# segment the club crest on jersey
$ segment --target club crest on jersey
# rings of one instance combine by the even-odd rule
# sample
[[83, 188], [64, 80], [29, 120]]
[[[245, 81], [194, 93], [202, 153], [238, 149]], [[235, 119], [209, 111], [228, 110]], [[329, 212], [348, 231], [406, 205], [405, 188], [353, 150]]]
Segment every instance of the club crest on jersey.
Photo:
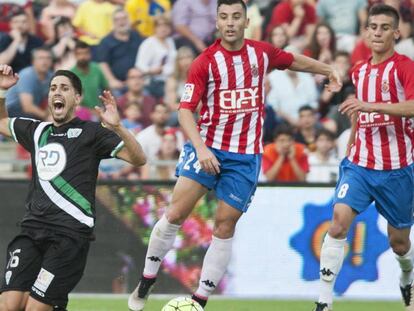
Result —
[[388, 93], [390, 89], [389, 84], [389, 82], [387, 80], [383, 80], [385, 81], [382, 81], [381, 87], [381, 91], [384, 93]]
[[38, 175], [41, 180], [49, 181], [56, 177], [60, 175], [66, 166], [67, 156], [64, 148], [61, 144], [57, 143], [51, 143], [44, 146], [39, 149], [36, 158], [36, 167]]
[[76, 138], [82, 133], [82, 129], [78, 128], [71, 128], [69, 129], [68, 129], [67, 133], [67, 137], [70, 138]]
[[253, 78], [257, 78], [259, 75], [259, 70], [256, 64], [253, 64], [251, 67], [251, 73]]
[[188, 83], [184, 85], [184, 90], [183, 94], [181, 98], [181, 102], [191, 102], [191, 101], [193, 94], [195, 85], [190, 83]]

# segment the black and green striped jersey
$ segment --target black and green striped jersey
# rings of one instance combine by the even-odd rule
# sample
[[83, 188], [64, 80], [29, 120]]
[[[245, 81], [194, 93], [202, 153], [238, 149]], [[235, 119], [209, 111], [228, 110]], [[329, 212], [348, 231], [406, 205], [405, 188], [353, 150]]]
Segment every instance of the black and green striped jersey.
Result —
[[55, 127], [51, 122], [42, 122], [25, 118], [12, 118], [9, 122], [10, 130], [14, 139], [30, 152], [33, 173], [28, 196], [26, 202], [26, 212], [21, 225], [25, 227], [48, 228], [68, 234], [77, 234], [83, 236], [91, 236], [95, 220], [95, 193], [98, 168], [101, 159], [114, 157], [124, 144], [118, 135], [95, 122], [85, 121], [76, 118], [61, 126]]

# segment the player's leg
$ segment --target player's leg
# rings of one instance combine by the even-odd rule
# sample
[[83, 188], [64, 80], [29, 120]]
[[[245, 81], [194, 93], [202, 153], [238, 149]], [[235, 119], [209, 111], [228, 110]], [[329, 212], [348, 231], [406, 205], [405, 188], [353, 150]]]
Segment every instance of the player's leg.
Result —
[[346, 237], [350, 227], [357, 213], [349, 206], [342, 203], [337, 203], [334, 207], [334, 212], [331, 224], [322, 244], [320, 263], [320, 293], [317, 306], [316, 306], [315, 311], [323, 311], [332, 309], [333, 299], [333, 289], [338, 274], [342, 266], [345, 253]]
[[8, 292], [3, 292], [0, 296], [0, 311], [17, 311], [24, 310], [27, 300], [29, 296], [29, 292], [13, 291], [6, 291]]
[[151, 234], [145, 261], [144, 270], [138, 285], [129, 297], [128, 302], [129, 309], [135, 311], [143, 310], [146, 301], [156, 279], [156, 276], [161, 265], [162, 260], [171, 248], [174, 242], [176, 234], [184, 220], [186, 219], [193, 209], [197, 201], [210, 189], [215, 185], [217, 177], [206, 173], [202, 170], [197, 157], [196, 151], [190, 143], [184, 145], [176, 170], [176, 175], [179, 177], [173, 191], [172, 200], [166, 212], [154, 227]]
[[221, 164], [221, 172], [220, 177], [215, 187], [217, 199], [219, 199], [218, 208], [216, 212], [212, 241], [204, 259], [198, 288], [192, 297], [204, 307], [208, 298], [214, 290], [223, 276], [226, 270], [231, 257], [233, 238], [236, 225], [242, 214], [247, 211], [255, 192], [257, 184], [261, 161], [261, 156], [252, 154], [237, 154], [220, 151], [216, 151], [216, 155]]
[[151, 233], [148, 248], [145, 259], [145, 264], [143, 273], [137, 287], [128, 299], [128, 306], [132, 311], [143, 310], [146, 301], [154, 283], [163, 259], [167, 253], [172, 247], [177, 233], [181, 225], [191, 212], [199, 199], [208, 191], [206, 187], [191, 179], [180, 175], [174, 189], [171, 202], [166, 212], [156, 224]]
[[216, 213], [213, 235], [211, 243], [204, 258], [198, 289], [197, 289], [192, 298], [198, 302], [204, 307], [208, 298], [215, 289], [222, 278], [228, 266], [231, 256], [234, 231], [238, 220], [243, 215], [241, 211], [236, 209], [220, 199]]
[[25, 235], [19, 235], [9, 243], [7, 250], [7, 260], [4, 275], [3, 283], [0, 289], [1, 294], [0, 299], [0, 311], [17, 311], [24, 310], [29, 296], [29, 292], [40, 268], [41, 262], [41, 254], [35, 245], [33, 240]]
[[356, 215], [366, 209], [372, 201], [371, 195], [369, 192], [369, 179], [366, 170], [353, 164], [346, 159], [341, 162], [340, 171], [340, 177], [336, 188], [333, 202], [334, 210], [332, 221], [323, 243], [321, 251], [320, 266], [320, 295], [314, 311], [327, 311], [332, 309], [333, 301], [333, 290], [337, 276], [342, 266], [344, 258], [347, 233]]
[[42, 243], [41, 247], [45, 249], [42, 262], [36, 278], [31, 287], [30, 296], [27, 302], [25, 311], [40, 311], [65, 310], [68, 303], [68, 295], [78, 283], [82, 277], [86, 265], [90, 241], [86, 238], [65, 235], [55, 232], [48, 232]]

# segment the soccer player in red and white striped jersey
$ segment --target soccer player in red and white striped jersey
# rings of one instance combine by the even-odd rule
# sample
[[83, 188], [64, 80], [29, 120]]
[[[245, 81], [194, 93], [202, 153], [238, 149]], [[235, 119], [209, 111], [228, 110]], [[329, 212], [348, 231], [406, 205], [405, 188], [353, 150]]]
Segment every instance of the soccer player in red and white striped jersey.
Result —
[[413, 193], [414, 189], [413, 138], [414, 96], [414, 62], [407, 57], [396, 53], [394, 49], [395, 40], [399, 38], [399, 13], [392, 7], [381, 4], [372, 7], [369, 12], [367, 33], [372, 52], [372, 57], [356, 66], [352, 71], [352, 79], [356, 89], [356, 98], [347, 99], [340, 107], [340, 111], [348, 114], [352, 117], [353, 123], [347, 156], [341, 164], [341, 175], [337, 185], [334, 201], [334, 216], [322, 247], [320, 264], [321, 292], [315, 311], [326, 311], [332, 309], [332, 294], [335, 280], [343, 261], [347, 234], [355, 216], [365, 210], [374, 200], [377, 210], [387, 219], [389, 240], [401, 268], [400, 287], [403, 299], [407, 310], [414, 310], [413, 261], [414, 252], [409, 237], [411, 227], [414, 221]]
[[[246, 6], [243, 0], [218, 0], [217, 11], [217, 25], [221, 38], [203, 52], [192, 64], [181, 100], [179, 112], [180, 124], [192, 142], [185, 145], [177, 167], [178, 180], [175, 187], [171, 204], [166, 213], [155, 226], [151, 235], [142, 277], [138, 286], [129, 298], [129, 309], [134, 310], [142, 310], [150, 289], [154, 282], [164, 256], [172, 246], [177, 230], [192, 210], [199, 199], [210, 189], [214, 189], [218, 199], [218, 204], [212, 241], [204, 259], [199, 286], [192, 298], [204, 306], [225, 272], [230, 258], [233, 235], [237, 221], [247, 209], [254, 194], [260, 170], [262, 148], [262, 132], [264, 105], [264, 77], [267, 71], [274, 68], [304, 71], [326, 75], [330, 80], [328, 87], [334, 91], [340, 89], [341, 85], [338, 73], [330, 66], [301, 55], [294, 55], [273, 47], [267, 43], [244, 39], [244, 30], [247, 26]], [[200, 106], [200, 117], [197, 125], [192, 114]]]

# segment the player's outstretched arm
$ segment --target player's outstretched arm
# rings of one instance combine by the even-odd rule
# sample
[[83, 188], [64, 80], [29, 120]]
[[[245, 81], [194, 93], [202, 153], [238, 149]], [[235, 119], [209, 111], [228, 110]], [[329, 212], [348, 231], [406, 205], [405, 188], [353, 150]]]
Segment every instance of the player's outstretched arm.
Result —
[[329, 65], [316, 60], [306, 56], [297, 54], [293, 54], [294, 56], [294, 60], [289, 68], [290, 70], [297, 71], [306, 72], [325, 75], [329, 79], [329, 83], [326, 87], [329, 91], [338, 92], [342, 87], [342, 82], [339, 74], [335, 68]]
[[13, 72], [12, 67], [4, 64], [0, 64], [0, 134], [10, 137], [11, 135], [10, 130], [8, 125], [9, 121], [5, 100], [6, 91], [17, 83], [18, 79], [18, 75]]
[[117, 108], [115, 99], [112, 94], [108, 91], [104, 91], [100, 98], [105, 108], [95, 107], [95, 108], [99, 115], [104, 126], [109, 129], [113, 131], [120, 136], [124, 143], [124, 145], [120, 151], [118, 152], [117, 157], [126, 161], [130, 163], [135, 166], [143, 166], [146, 162], [146, 157], [143, 151], [141, 146], [134, 137], [121, 123], [120, 117]]
[[359, 112], [364, 112], [373, 113], [373, 112], [398, 116], [414, 117], [414, 100], [410, 100], [392, 104], [382, 103], [368, 103], [361, 101], [356, 98], [349, 98], [340, 105], [339, 110], [341, 113], [350, 115]]
[[191, 142], [196, 150], [198, 160], [201, 166], [204, 171], [210, 174], [216, 174], [220, 173], [220, 163], [212, 152], [207, 147], [199, 134], [193, 114], [191, 110], [183, 108], [179, 108], [179, 122], [181, 126], [189, 138]]

